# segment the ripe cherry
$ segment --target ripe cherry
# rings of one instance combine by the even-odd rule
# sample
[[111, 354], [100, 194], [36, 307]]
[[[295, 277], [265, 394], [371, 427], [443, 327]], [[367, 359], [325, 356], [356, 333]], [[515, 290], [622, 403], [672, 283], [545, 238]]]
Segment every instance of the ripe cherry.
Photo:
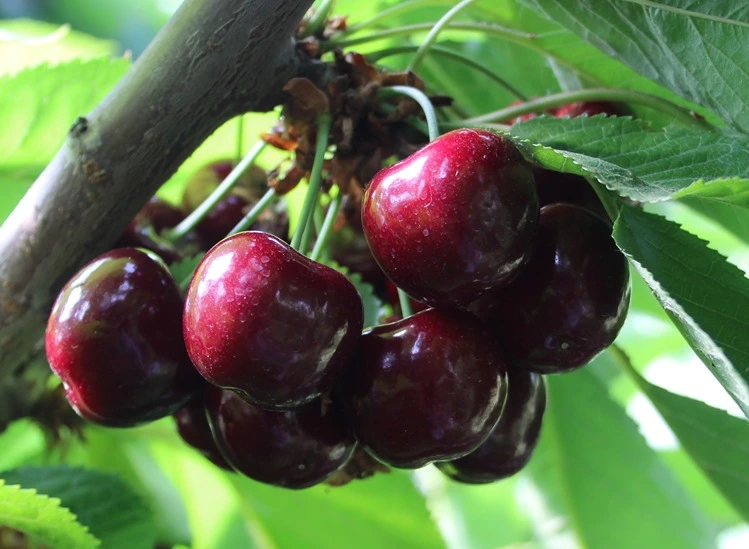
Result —
[[180, 437], [189, 445], [197, 450], [217, 466], [229, 470], [233, 470], [221, 453], [214, 440], [206, 415], [206, 410], [203, 398], [198, 398], [188, 403], [173, 415]]
[[208, 416], [216, 441], [226, 459], [236, 470], [257, 481], [293, 489], [305, 488], [321, 482], [345, 464], [355, 449], [356, 441], [335, 403], [325, 403], [315, 400], [300, 408], [288, 411], [269, 411], [248, 403], [233, 392], [210, 387], [205, 398]]
[[389, 278], [415, 299], [433, 305], [455, 305], [466, 304], [488, 290], [503, 285], [518, 273], [529, 257], [537, 226], [538, 204], [532, 173], [528, 165], [510, 142], [492, 133], [480, 130], [466, 129], [450, 132], [436, 139], [406, 159], [380, 171], [367, 187], [362, 213], [364, 232], [374, 256]]
[[541, 207], [551, 204], [562, 202], [574, 204], [583, 207], [596, 214], [608, 224], [610, 224], [609, 218], [602, 203], [591, 186], [583, 177], [572, 174], [559, 173], [541, 168], [533, 168], [539, 202]]
[[199, 392], [204, 384], [187, 357], [181, 331], [182, 298], [180, 291], [163, 262], [150, 252], [133, 248], [121, 248], [103, 254], [80, 270], [64, 287], [56, 300], [48, 321], [46, 336], [46, 353], [52, 370], [62, 379], [69, 402], [82, 417], [96, 423], [119, 427], [130, 426], [164, 417], [173, 413]]
[[506, 395], [506, 368], [502, 352], [478, 319], [466, 312], [430, 309], [399, 321], [370, 329], [362, 335], [357, 353], [342, 377], [339, 393], [358, 440], [372, 455], [388, 465], [403, 468], [417, 468], [433, 461], [456, 459], [472, 451], [485, 440], [498, 421]]
[[528, 462], [539, 438], [543, 416], [546, 404], [546, 394], [544, 381], [541, 375], [526, 370], [510, 369], [508, 376], [508, 392], [507, 401], [499, 422], [485, 442], [470, 454], [453, 461], [437, 463], [437, 467], [448, 476], [458, 481], [475, 484], [487, 483], [509, 477], [521, 470]]
[[570, 204], [552, 204], [541, 209], [539, 238], [533, 257], [520, 276], [508, 286], [481, 298], [471, 306], [472, 310], [487, 322], [515, 364], [542, 373], [553, 373], [572, 370], [585, 364], [614, 341], [626, 318], [630, 293], [628, 264], [611, 236], [611, 228], [601, 219], [587, 210]]
[[[167, 240], [159, 238], [159, 234], [165, 229], [174, 227], [184, 219], [182, 212], [176, 207], [157, 197], [152, 197], [128, 225], [113, 246], [117, 248], [128, 247], [138, 247], [145, 248], [154, 252], [166, 262], [171, 263], [179, 260], [183, 256], [179, 248]], [[188, 238], [185, 243], [189, 245], [191, 239]]]
[[555, 110], [554, 115], [559, 118], [566, 117], [577, 117], [582, 115], [593, 116], [601, 114], [610, 115], [620, 114], [620, 109], [614, 104], [606, 102], [590, 101], [584, 102], [575, 102], [559, 107]]
[[262, 232], [244, 232], [225, 239], [209, 251], [197, 268], [188, 290], [184, 310], [184, 335], [190, 357], [200, 373], [213, 385], [239, 391], [247, 400], [268, 408], [289, 408], [299, 406], [319, 396], [332, 386], [338, 374], [349, 361], [361, 332], [363, 320], [362, 304], [356, 289], [346, 277], [333, 269], [310, 260], [276, 237]]

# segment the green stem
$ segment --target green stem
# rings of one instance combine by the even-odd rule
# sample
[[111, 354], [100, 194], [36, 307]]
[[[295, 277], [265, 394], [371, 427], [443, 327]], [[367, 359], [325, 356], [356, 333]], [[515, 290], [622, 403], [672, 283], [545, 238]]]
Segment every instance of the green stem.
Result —
[[320, 4], [308, 22], [304, 33], [304, 37], [316, 35], [324, 29], [330, 14], [335, 4], [335, 0], [321, 0]]
[[[485, 75], [514, 96], [522, 101], [526, 101], [526, 96], [504, 79], [484, 66], [461, 54], [452, 50], [438, 46], [432, 46], [428, 52], [450, 58], [463, 64]], [[419, 45], [405, 45], [385, 49], [366, 55], [371, 62], [376, 62], [387, 57], [404, 53], [408, 53], [418, 49]]]
[[274, 189], [269, 189], [242, 219], [233, 227], [229, 233], [231, 235], [248, 229], [257, 219], [264, 210], [274, 202], [277, 197], [276, 193]]
[[229, 193], [231, 189], [239, 180], [241, 176], [255, 161], [266, 145], [264, 141], [259, 141], [209, 196], [192, 212], [185, 219], [172, 229], [163, 231], [162, 235], [173, 242], [177, 242], [183, 238], [198, 225], [209, 212]]
[[304, 235], [307, 226], [311, 219], [313, 210], [318, 200], [320, 189], [322, 182], [322, 171], [332, 120], [330, 114], [327, 113], [318, 115], [317, 126], [317, 138], [316, 151], [308, 185], [307, 193], [302, 208], [299, 221], [290, 246], [298, 251], [302, 250], [303, 244]]
[[[430, 31], [437, 22], [412, 24], [404, 26], [378, 30], [376, 33], [356, 38], [332, 39], [322, 44], [324, 51], [330, 51], [336, 48], [345, 48], [384, 39], [400, 36], [408, 36], [421, 31]], [[495, 24], [479, 23], [453, 22], [445, 26], [452, 31], [476, 32], [501, 38], [524, 45], [532, 47], [532, 42], [536, 36], [525, 32]], [[539, 51], [544, 51], [540, 48], [535, 47]]]
[[390, 92], [408, 96], [419, 104], [424, 113], [427, 123], [429, 139], [433, 140], [439, 136], [439, 125], [433, 105], [426, 94], [416, 88], [408, 86], [392, 86], [387, 88], [383, 88], [381, 92], [386, 93]]
[[236, 149], [236, 161], [238, 164], [242, 157], [242, 153], [244, 149], [244, 115], [240, 115], [237, 119], [237, 126]]
[[402, 317], [406, 318], [413, 315], [413, 309], [411, 305], [409, 296], [402, 290], [398, 287], [398, 294]]
[[523, 104], [504, 108], [479, 116], [467, 119], [461, 122], [466, 125], [478, 125], [489, 122], [509, 120], [518, 116], [529, 113], [546, 111], [547, 109], [579, 101], [597, 101], [622, 102], [643, 105], [672, 115], [677, 119], [687, 124], [703, 127], [710, 127], [706, 122], [696, 119], [685, 109], [669, 101], [656, 96], [624, 89], [606, 88], [592, 88], [554, 94], [539, 98], [530, 100]]
[[461, 11], [476, 0], [462, 0], [445, 14], [431, 29], [422, 43], [417, 50], [413, 58], [407, 68], [408, 71], [416, 71], [431, 47], [444, 27], [448, 25]]
[[309, 257], [314, 261], [318, 260], [326, 245], [339, 210], [342, 203], [342, 193], [339, 192], [332, 200], [330, 204], [322, 225], [318, 233], [317, 240], [313, 249]]
[[596, 180], [591, 183], [593, 189], [596, 193], [604, 208], [612, 223], [616, 222], [620, 212], [618, 198], [602, 184]]

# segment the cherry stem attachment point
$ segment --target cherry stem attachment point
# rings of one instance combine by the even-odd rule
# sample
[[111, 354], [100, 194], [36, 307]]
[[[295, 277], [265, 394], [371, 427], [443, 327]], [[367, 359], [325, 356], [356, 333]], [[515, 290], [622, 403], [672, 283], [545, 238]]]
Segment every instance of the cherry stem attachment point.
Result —
[[171, 230], [166, 230], [162, 233], [164, 237], [174, 242], [181, 240], [200, 223], [209, 212], [229, 193], [231, 189], [239, 180], [241, 176], [255, 161], [266, 145], [264, 141], [258, 141], [248, 153], [210, 195], [192, 212], [181, 222]]
[[417, 50], [407, 69], [409, 71], [416, 71], [431, 47], [444, 27], [449, 24], [458, 13], [476, 0], [463, 0], [452, 8], [441, 18], [437, 22], [429, 32], [423, 42]]
[[322, 173], [325, 154], [327, 148], [332, 119], [330, 114], [326, 113], [318, 116], [317, 125], [317, 139], [315, 155], [312, 169], [310, 175], [307, 191], [300, 216], [299, 221], [291, 242], [291, 247], [300, 252], [304, 249], [306, 249], [309, 239], [308, 235], [305, 240], [305, 234], [311, 232], [306, 231], [307, 225], [312, 221], [312, 213], [318, 201], [322, 180]]
[[275, 201], [277, 196], [275, 189], [269, 189], [241, 220], [233, 227], [229, 233], [230, 235], [247, 230], [257, 219], [263, 211]]
[[313, 261], [317, 261], [325, 248], [342, 202], [342, 193], [339, 192], [332, 200], [329, 206], [321, 227], [318, 233], [316, 242], [314, 248], [309, 256]]
[[431, 141], [437, 138], [440, 134], [438, 120], [433, 106], [427, 95], [419, 89], [409, 86], [391, 86], [393, 87], [383, 88], [383, 92], [390, 90], [391, 92], [407, 96], [417, 102], [423, 110], [427, 123], [429, 139]]

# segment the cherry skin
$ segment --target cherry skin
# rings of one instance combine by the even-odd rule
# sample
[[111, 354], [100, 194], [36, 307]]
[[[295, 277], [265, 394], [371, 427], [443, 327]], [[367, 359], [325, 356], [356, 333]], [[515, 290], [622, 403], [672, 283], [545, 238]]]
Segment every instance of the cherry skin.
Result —
[[610, 115], [615, 115], [620, 113], [620, 109], [614, 104], [606, 102], [587, 101], [585, 102], [576, 102], [561, 106], [554, 111], [554, 115], [559, 118], [566, 117], [577, 117], [582, 115], [593, 116], [601, 114]]
[[63, 381], [68, 401], [81, 416], [92, 422], [115, 427], [126, 427], [154, 420], [172, 414], [198, 393], [204, 384], [188, 359], [181, 332], [182, 299], [180, 291], [163, 262], [150, 252], [133, 248], [121, 248], [103, 254], [80, 270], [63, 288], [54, 305], [48, 321], [46, 333], [46, 352], [51, 368]]
[[344, 465], [354, 452], [356, 441], [338, 407], [333, 403], [323, 404], [319, 399], [295, 410], [285, 411], [270, 411], [246, 402], [234, 392], [211, 387], [206, 394], [206, 405], [208, 412], [208, 419], [218, 445], [227, 460], [236, 470], [253, 479], [265, 483], [292, 489], [301, 489], [320, 483]]
[[509, 477], [521, 470], [528, 463], [539, 437], [546, 404], [546, 392], [542, 375], [524, 370], [510, 369], [508, 376], [508, 392], [507, 401], [499, 422], [485, 442], [470, 454], [453, 461], [437, 463], [436, 466], [449, 477], [460, 482], [475, 484], [489, 483]]
[[597, 215], [609, 225], [610, 221], [604, 207], [596, 193], [587, 181], [583, 177], [572, 174], [566, 174], [540, 168], [533, 168], [540, 207], [555, 203], [564, 202], [574, 204], [585, 208]]
[[418, 468], [433, 461], [452, 460], [467, 454], [484, 442], [498, 421], [506, 395], [506, 368], [503, 354], [479, 320], [467, 312], [429, 309], [405, 319], [370, 329], [362, 335], [357, 353], [342, 376], [339, 393], [358, 440], [374, 457], [391, 466], [402, 468]]
[[629, 305], [630, 285], [627, 261], [614, 242], [609, 224], [587, 210], [570, 204], [552, 204], [541, 209], [539, 239], [533, 258], [520, 277], [507, 287], [481, 298], [470, 307], [477, 315], [485, 320], [509, 355], [513, 364], [542, 373], [564, 372], [584, 365], [614, 341], [624, 322]]
[[234, 471], [221, 453], [213, 437], [206, 415], [206, 410], [203, 398], [199, 398], [191, 401], [173, 415], [180, 436], [186, 443], [196, 449], [205, 457], [219, 467], [227, 470]]
[[529, 166], [510, 142], [492, 133], [480, 130], [464, 129], [442, 135], [409, 157], [380, 171], [366, 189], [362, 213], [364, 232], [374, 257], [391, 280], [415, 299], [433, 305], [464, 305], [488, 290], [506, 283], [518, 273], [529, 257], [537, 228], [538, 204], [532, 172]]
[[[174, 227], [184, 219], [183, 213], [176, 207], [157, 197], [152, 197], [131, 221], [115, 243], [114, 247], [118, 248], [127, 247], [140, 247], [153, 251], [168, 263], [172, 263], [182, 258], [182, 254], [178, 248], [168, 241], [157, 237], [165, 229]], [[190, 238], [185, 242], [189, 244]]]
[[307, 259], [275, 236], [259, 232], [244, 232], [225, 239], [208, 252], [197, 268], [187, 292], [183, 321], [184, 337], [190, 357], [200, 373], [211, 383], [219, 387], [238, 390], [247, 400], [268, 408], [292, 408], [310, 401], [329, 389], [352, 355], [361, 332], [363, 320], [362, 304], [356, 289], [346, 277], [333, 269]]

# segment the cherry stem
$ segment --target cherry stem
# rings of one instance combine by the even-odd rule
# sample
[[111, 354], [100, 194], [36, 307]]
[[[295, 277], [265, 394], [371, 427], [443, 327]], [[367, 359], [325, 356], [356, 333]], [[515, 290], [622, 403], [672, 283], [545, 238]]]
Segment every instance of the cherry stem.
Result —
[[325, 248], [335, 221], [342, 203], [342, 194], [340, 191], [332, 200], [329, 206], [320, 230], [318, 232], [317, 240], [313, 249], [309, 256], [313, 261], [317, 261]]
[[237, 125], [236, 148], [236, 161], [238, 164], [242, 157], [242, 152], [244, 149], [244, 115], [237, 116]]
[[463, 0], [452, 8], [441, 18], [436, 23], [429, 32], [423, 42], [418, 48], [414, 56], [408, 66], [406, 70], [415, 72], [434, 43], [442, 29], [446, 26], [465, 8], [476, 0]]
[[616, 221], [619, 216], [619, 205], [617, 196], [596, 179], [595, 181], [589, 181], [593, 189], [596, 193], [612, 223]]
[[406, 318], [413, 315], [413, 309], [411, 305], [409, 296], [402, 290], [398, 287], [398, 294], [402, 317]]
[[277, 196], [275, 189], [269, 189], [241, 220], [232, 228], [228, 235], [230, 235], [247, 230], [257, 219], [267, 207], [271, 205], [276, 200]]
[[419, 89], [409, 86], [393, 86], [381, 89], [384, 92], [391, 91], [391, 92], [407, 96], [417, 102], [423, 110], [426, 120], [428, 129], [429, 141], [433, 140], [439, 136], [439, 125], [434, 107], [426, 94]]
[[327, 147], [332, 120], [330, 114], [327, 113], [318, 115], [317, 124], [317, 137], [316, 150], [312, 169], [310, 175], [307, 191], [300, 216], [299, 221], [291, 242], [291, 247], [298, 251], [305, 250], [309, 240], [309, 236], [305, 239], [306, 228], [312, 217], [312, 212], [318, 200], [322, 181], [322, 173], [325, 154]]
[[[450, 58], [467, 66], [483, 74], [492, 80], [515, 97], [525, 102], [527, 97], [521, 92], [504, 79], [484, 66], [457, 52], [449, 49], [434, 45], [429, 50], [429, 54], [435, 54]], [[410, 52], [417, 50], [420, 46], [416, 45], [405, 45], [384, 49], [374, 53], [367, 54], [366, 56], [371, 62], [376, 62], [387, 57]]]
[[316, 8], [308, 22], [304, 33], [304, 37], [316, 35], [317, 34], [324, 29], [331, 12], [335, 3], [335, 0], [321, 0], [320, 5]]
[[[547, 55], [547, 52], [533, 43], [536, 35], [495, 24], [455, 22], [445, 25], [448, 29], [457, 31], [482, 33], [505, 39], [534, 49]], [[387, 29], [380, 29], [376, 33], [356, 38], [332, 39], [322, 44], [324, 51], [330, 51], [336, 48], [344, 48], [352, 46], [404, 35], [408, 36], [424, 30], [429, 31], [435, 26], [436, 22], [420, 23]]]
[[465, 125], [480, 125], [487, 122], [504, 121], [525, 114], [545, 111], [547, 109], [580, 101], [595, 101], [622, 102], [643, 105], [670, 114], [675, 118], [687, 124], [707, 128], [712, 128], [707, 122], [696, 118], [687, 110], [669, 101], [659, 97], [629, 90], [612, 88], [592, 88], [558, 93], [535, 99], [530, 100], [523, 104], [504, 108], [479, 116], [463, 120], [461, 123]]
[[199, 224], [204, 218], [230, 191], [234, 185], [238, 182], [240, 177], [255, 161], [266, 145], [264, 141], [258, 141], [248, 153], [208, 197], [192, 212], [182, 221], [172, 229], [163, 231], [162, 235], [173, 242], [177, 242], [183, 238]]

